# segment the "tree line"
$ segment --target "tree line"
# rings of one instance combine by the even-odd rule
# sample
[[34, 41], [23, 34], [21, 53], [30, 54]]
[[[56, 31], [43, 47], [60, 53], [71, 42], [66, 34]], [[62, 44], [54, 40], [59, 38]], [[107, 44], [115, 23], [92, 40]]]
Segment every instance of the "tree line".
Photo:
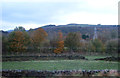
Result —
[[[86, 52], [103, 53], [117, 53], [118, 51], [118, 38], [115, 38], [108, 40], [105, 41], [104, 37], [103, 39], [101, 34], [100, 33], [100, 37], [94, 40], [93, 39], [89, 39], [89, 37], [81, 34], [80, 32], [70, 32], [66, 35], [62, 35], [64, 34], [59, 30], [59, 32], [54, 32], [52, 38], [48, 38], [48, 34], [43, 28], [39, 28], [35, 30], [28, 33], [25, 29], [26, 28], [21, 27], [17, 27], [7, 36], [3, 36], [2, 39], [2, 48], [3, 54], [10, 53], [20, 53], [31, 52], [36, 53], [34, 52], [41, 53], [56, 53], [56, 54], [68, 52], [75, 52], [82, 53]], [[114, 38], [114, 35], [113, 36]]]

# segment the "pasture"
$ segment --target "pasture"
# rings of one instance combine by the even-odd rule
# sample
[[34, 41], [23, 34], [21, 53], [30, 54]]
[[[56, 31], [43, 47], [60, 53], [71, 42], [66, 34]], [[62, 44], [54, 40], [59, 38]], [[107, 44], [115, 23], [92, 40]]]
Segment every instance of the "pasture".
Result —
[[118, 65], [120, 64], [119, 62], [107, 61], [103, 61], [87, 60], [48, 60], [50, 61], [44, 60], [41, 60], [37, 61], [11, 61], [3, 62], [2, 65], [2, 69], [10, 69], [14, 70], [14, 69], [29, 70], [75, 70], [73, 69], [78, 70], [98, 70], [113, 69], [118, 69]]
[[[88, 59], [89, 60], [81, 59], [58, 59], [42, 60], [33, 60], [21, 61], [23, 60], [19, 61], [4, 61], [2, 62], [3, 76], [7, 77], [10, 76], [19, 76], [24, 77], [25, 75], [30, 77], [33, 76], [39, 76], [39, 77], [43, 76], [47, 77], [52, 76], [87, 76], [85, 75], [92, 76], [104, 76], [108, 75], [113, 76], [118, 76], [120, 75], [118, 71], [117, 73], [116, 70], [119, 70], [118, 67], [119, 69], [120, 62], [114, 61], [105, 61], [97, 60], [97, 61], [93, 59], [102, 58], [107, 57], [105, 56], [86, 56], [84, 57]], [[110, 70], [109, 72], [104, 70]], [[107, 73], [103, 73], [102, 71], [106, 72]], [[8, 74], [8, 72], [11, 73], [13, 74]], [[87, 71], [87, 72], [84, 71], [88, 70]], [[114, 71], [115, 69], [115, 72], [112, 71]], [[24, 73], [25, 72], [27, 73]], [[111, 73], [112, 72], [112, 75]]]

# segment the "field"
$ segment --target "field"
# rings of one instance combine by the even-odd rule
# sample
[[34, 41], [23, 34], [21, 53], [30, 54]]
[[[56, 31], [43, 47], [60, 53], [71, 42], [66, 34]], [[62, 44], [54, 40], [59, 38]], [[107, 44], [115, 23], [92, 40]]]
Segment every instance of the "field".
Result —
[[73, 69], [78, 70], [97, 70], [112, 69], [118, 69], [118, 64], [120, 64], [120, 63], [111, 61], [96, 61], [92, 59], [96, 58], [105, 57], [103, 56], [85, 56], [89, 59], [87, 60], [48, 60], [50, 61], [46, 60], [30, 61], [11, 61], [3, 62], [2, 65], [2, 69], [15, 69], [30, 70], [75, 70]]

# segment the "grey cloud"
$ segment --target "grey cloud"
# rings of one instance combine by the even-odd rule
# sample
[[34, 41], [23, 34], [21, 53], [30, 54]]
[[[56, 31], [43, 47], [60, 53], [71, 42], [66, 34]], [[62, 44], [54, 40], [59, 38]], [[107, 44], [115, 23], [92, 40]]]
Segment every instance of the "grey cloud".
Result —
[[77, 7], [78, 3], [4, 3], [2, 6], [3, 10], [2, 13], [3, 21], [8, 21], [12, 23], [28, 23], [30, 22], [43, 24], [49, 22], [58, 21], [51, 18], [55, 17], [59, 16], [59, 13], [60, 15], [59, 11], [63, 11], [64, 12], [63, 14], [71, 13], [72, 12], [79, 11], [79, 8]]

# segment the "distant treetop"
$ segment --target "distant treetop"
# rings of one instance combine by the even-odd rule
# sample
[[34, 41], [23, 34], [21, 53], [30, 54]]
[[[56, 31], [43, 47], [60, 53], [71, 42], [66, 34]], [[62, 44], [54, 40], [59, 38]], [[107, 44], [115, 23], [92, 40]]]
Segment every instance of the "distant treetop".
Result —
[[21, 32], [25, 31], [25, 28], [21, 26], [17, 27], [13, 30], [16, 31], [23, 31]]

